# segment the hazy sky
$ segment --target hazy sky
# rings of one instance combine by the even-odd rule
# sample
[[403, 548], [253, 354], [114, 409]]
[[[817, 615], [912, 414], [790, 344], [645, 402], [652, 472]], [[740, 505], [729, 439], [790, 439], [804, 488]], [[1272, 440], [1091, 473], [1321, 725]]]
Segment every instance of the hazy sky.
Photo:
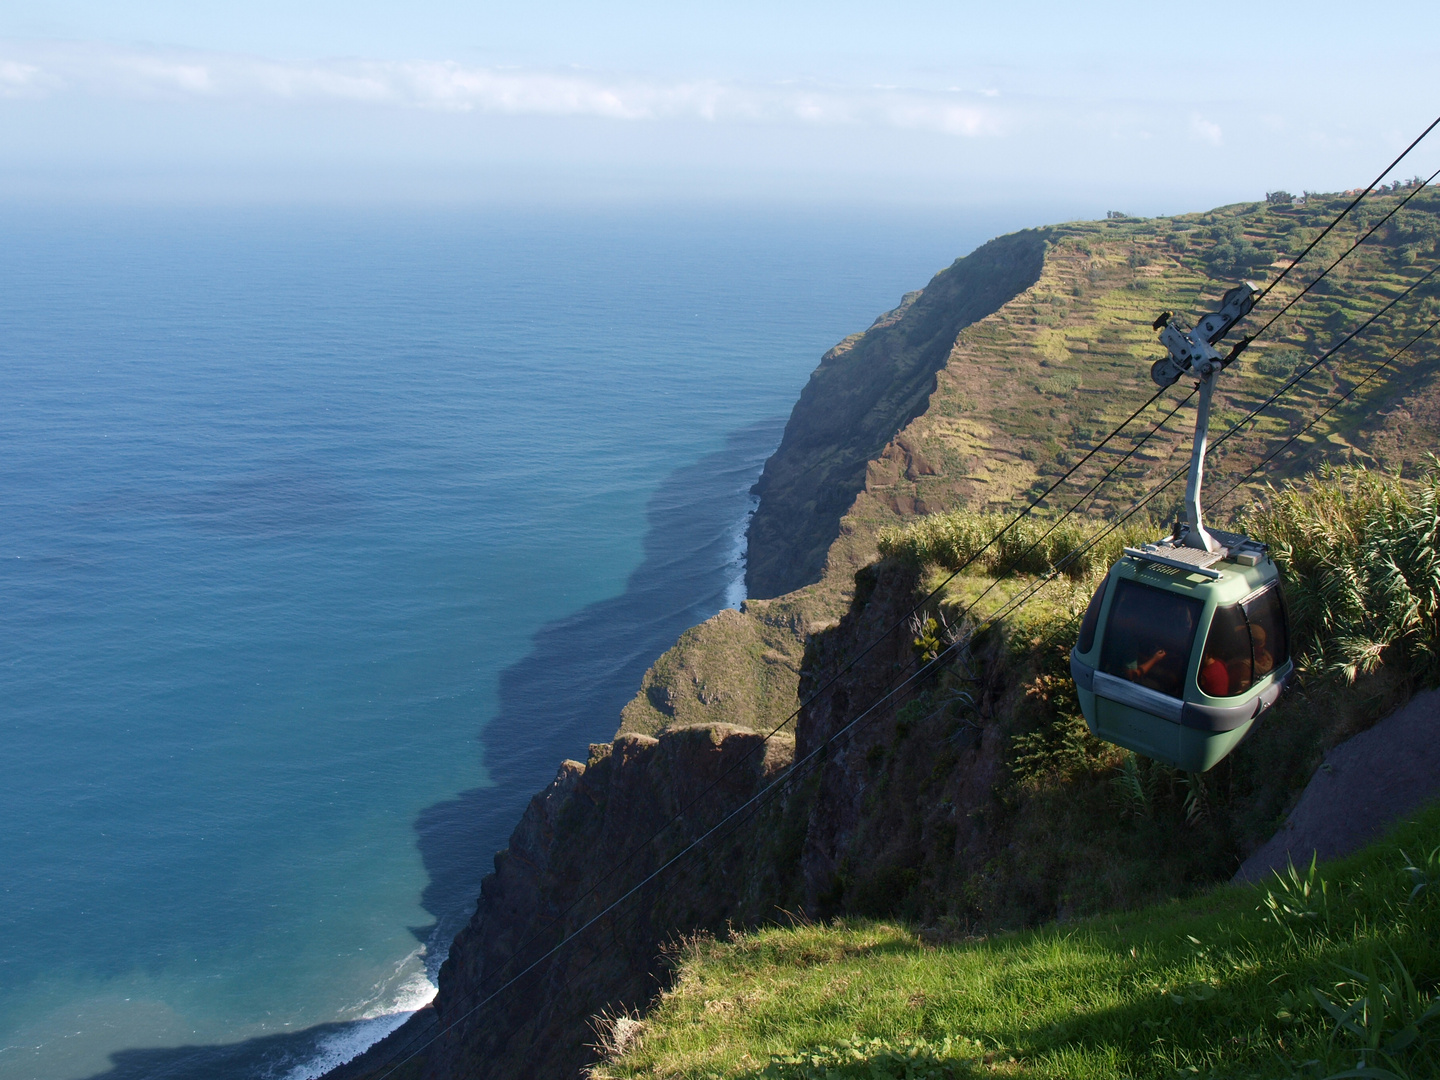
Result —
[[[7, 0], [0, 8], [0, 198], [363, 201], [702, 199], [979, 204], [1064, 196], [1143, 213], [1258, 197], [1271, 187], [1333, 189], [1359, 185], [1440, 111], [1440, 3], [1247, 5], [1148, 3], [643, 3], [255, 0], [246, 3]], [[1440, 168], [1440, 135], [1409, 171]]]

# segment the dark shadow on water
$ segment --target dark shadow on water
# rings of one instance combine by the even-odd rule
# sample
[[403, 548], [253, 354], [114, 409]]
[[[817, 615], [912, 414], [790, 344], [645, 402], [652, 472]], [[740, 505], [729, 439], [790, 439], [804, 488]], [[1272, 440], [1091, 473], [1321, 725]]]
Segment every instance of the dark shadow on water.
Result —
[[293, 1068], [315, 1059], [324, 1040], [345, 1031], [347, 1024], [327, 1024], [297, 1032], [264, 1036], [229, 1045], [212, 1045], [126, 1050], [110, 1054], [112, 1068], [92, 1076], [89, 1080], [200, 1080], [204, 1078], [282, 1078]]
[[500, 675], [498, 713], [484, 730], [485, 760], [494, 786], [466, 791], [423, 812], [415, 824], [429, 881], [421, 902], [437, 921], [424, 932], [447, 944], [472, 911], [481, 878], [492, 869], [492, 854], [504, 847], [529, 798], [550, 782], [562, 758], [585, 758], [590, 742], [609, 741], [618, 725], [620, 711], [638, 689], [646, 668], [686, 630], [724, 608], [727, 591], [743, 568], [735, 562], [751, 500], [749, 490], [782, 434], [784, 417], [747, 426], [728, 437], [725, 447], [667, 476], [649, 502], [642, 561], [622, 594], [593, 604], [536, 632], [530, 654]]
[[[751, 502], [749, 490], [783, 433], [784, 417], [753, 424], [730, 435], [722, 449], [668, 475], [649, 502], [642, 561], [621, 593], [539, 629], [528, 655], [500, 675], [498, 712], [481, 735], [492, 786], [470, 790], [421, 812], [414, 827], [429, 880], [421, 901], [436, 922], [413, 932], [439, 955], [472, 913], [482, 877], [493, 869], [493, 854], [504, 847], [529, 798], [551, 781], [562, 758], [587, 756], [588, 744], [612, 738], [624, 704], [633, 696], [647, 667], [685, 630], [725, 607], [727, 591], [744, 568], [735, 562]], [[324, 1044], [357, 1028], [357, 1024], [330, 1024], [228, 1045], [126, 1050], [111, 1054], [112, 1068], [89, 1080], [280, 1080], [294, 1067], [315, 1060]], [[414, 1032], [396, 1033], [407, 1044]], [[388, 1058], [382, 1045], [374, 1056]]]

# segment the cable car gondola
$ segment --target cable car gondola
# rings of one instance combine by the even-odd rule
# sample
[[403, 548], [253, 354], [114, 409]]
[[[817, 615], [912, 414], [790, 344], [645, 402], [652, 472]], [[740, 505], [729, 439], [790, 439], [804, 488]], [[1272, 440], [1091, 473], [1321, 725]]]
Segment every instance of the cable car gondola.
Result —
[[1206, 315], [1192, 332], [1165, 313], [1154, 324], [1170, 354], [1152, 367], [1152, 378], [1164, 388], [1188, 373], [1198, 379], [1200, 395], [1185, 503], [1187, 516], [1168, 537], [1125, 551], [1098, 588], [1083, 617], [1078, 641], [1071, 653], [1071, 670], [1087, 725], [1094, 736], [1189, 772], [1205, 772], [1225, 757], [1247, 734], [1259, 716], [1278, 699], [1293, 672], [1279, 571], [1264, 545], [1243, 535], [1207, 529], [1201, 518], [1200, 492], [1214, 379], [1239, 349], [1223, 360], [1214, 347], [1253, 306], [1260, 290], [1248, 282], [1226, 292], [1220, 310]]

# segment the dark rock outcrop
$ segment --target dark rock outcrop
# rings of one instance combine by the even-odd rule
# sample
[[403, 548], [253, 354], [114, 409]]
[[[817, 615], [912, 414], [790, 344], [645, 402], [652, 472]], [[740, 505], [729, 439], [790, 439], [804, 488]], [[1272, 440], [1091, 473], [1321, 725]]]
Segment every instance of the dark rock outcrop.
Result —
[[[485, 879], [478, 912], [456, 939], [441, 973], [435, 1020], [444, 1034], [427, 1052], [423, 1077], [574, 1077], [595, 1057], [590, 1017], [645, 1006], [659, 988], [664, 969], [661, 947], [681, 933], [723, 932], [728, 920], [747, 922], [772, 909], [763, 876], [754, 872], [756, 836], [743, 806], [790, 762], [794, 742], [782, 736], [766, 742], [758, 734], [723, 724], [674, 729], [657, 739], [632, 733], [593, 747], [588, 765], [565, 761], [551, 785], [532, 799], [506, 850], [495, 857], [496, 872]], [[706, 844], [668, 867], [662, 877], [645, 881], [693, 840], [719, 825]], [[573, 942], [552, 953], [552, 948], [583, 927]], [[618, 898], [616, 910], [596, 917]]]
[[918, 583], [912, 568], [882, 563], [861, 573], [852, 610], [831, 630], [813, 639], [802, 678], [802, 697], [810, 699], [797, 728], [796, 761], [827, 744], [815, 783], [810, 784], [802, 862], [805, 912], [813, 916], [890, 914], [899, 909], [920, 920], [943, 914], [928, 899], [946, 894], [944, 882], [967, 874], [990, 854], [991, 837], [984, 832], [984, 814], [992, 804], [1003, 751], [1003, 735], [987, 719], [1002, 688], [974, 686], [974, 708], [934, 707], [912, 716], [907, 704], [932, 685], [915, 678], [919, 665], [907, 617], [917, 599]]
[[1329, 751], [1282, 828], [1243, 863], [1233, 880], [1257, 882], [1292, 863], [1303, 868], [1313, 857], [1323, 861], [1351, 854], [1379, 836], [1397, 821], [1440, 795], [1440, 690], [1418, 693], [1404, 707]]

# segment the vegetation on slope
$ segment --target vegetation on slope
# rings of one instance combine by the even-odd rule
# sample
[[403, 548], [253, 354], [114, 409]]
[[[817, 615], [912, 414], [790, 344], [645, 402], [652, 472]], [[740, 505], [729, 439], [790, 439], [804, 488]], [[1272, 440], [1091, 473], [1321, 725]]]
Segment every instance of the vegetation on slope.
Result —
[[[901, 434], [937, 468], [933, 475], [893, 478], [891, 506], [918, 500], [931, 510], [954, 506], [957, 493], [972, 508], [1007, 506], [1065, 468], [1150, 393], [1149, 364], [1160, 353], [1150, 323], [1161, 308], [1196, 317], [1243, 273], [1262, 282], [1277, 273], [1344, 204], [1343, 197], [1312, 197], [1302, 206], [1242, 204], [1197, 215], [1073, 223], [1055, 228], [1040, 281], [994, 316], [963, 330], [924, 416]], [[1223, 381], [1214, 424], [1228, 424], [1280, 387], [1302, 362], [1312, 360], [1433, 266], [1440, 255], [1440, 194], [1426, 191], [1417, 196], [1265, 335]], [[1434, 442], [1435, 429], [1414, 422], [1433, 399], [1435, 375], [1420, 355], [1405, 359], [1396, 377], [1369, 384], [1270, 470], [1270, 476], [1301, 475], [1354, 449], [1367, 464], [1414, 469]], [[1406, 340], [1440, 310], [1436, 288], [1426, 286], [1303, 383], [1243, 439], [1230, 440], [1211, 465], [1216, 483], [1247, 471], [1280, 432]], [[1405, 196], [1391, 193], [1372, 197], [1318, 247], [1296, 274], [1281, 284], [1247, 326], [1256, 327]], [[1186, 410], [1172, 420], [1159, 444], [1149, 444], [1098, 502], [1101, 509], [1121, 504], [1186, 458], [1193, 414]], [[1238, 240], [1257, 254], [1237, 267], [1232, 253]], [[1128, 450], [1128, 439], [1103, 458]]]
[[1053, 526], [1043, 518], [1025, 517], [1006, 530], [1014, 515], [960, 510], [918, 518], [902, 526], [886, 527], [876, 538], [881, 557], [900, 558], [952, 571], [973, 566], [992, 577], [1012, 573], [1031, 576], [1043, 575], [1057, 567], [1071, 579], [1086, 579], [1107, 569], [1125, 546], [1152, 540], [1164, 530], [1151, 516], [1134, 516], [1103, 539], [1104, 521], [1077, 516]]
[[[1122, 541], [1112, 534], [1081, 579], [1060, 577], [1002, 625], [983, 628], [963, 655], [899, 709], [893, 741], [877, 751], [869, 811], [853, 842], [873, 857], [852, 862], [839, 912], [921, 920], [953, 932], [967, 932], [1128, 907], [1193, 891], [1225, 878], [1278, 826], [1328, 748], [1368, 726], [1436, 677], [1434, 644], [1440, 629], [1440, 477], [1410, 483], [1354, 467], [1324, 471], [1311, 482], [1288, 483], [1242, 515], [1242, 525], [1272, 546], [1286, 578], [1301, 678], [1234, 754], [1208, 773], [1193, 776], [1141, 758], [1088, 735], [1067, 666], [1082, 609]], [[917, 626], [916, 651], [932, 651], [982, 592], [995, 587], [976, 612], [980, 619], [1100, 527], [1094, 520], [1078, 523], [1070, 540], [1047, 553], [1043, 545], [997, 587], [995, 563], [984, 557], [948, 585], [929, 622]], [[991, 521], [961, 510], [885, 534], [880, 543], [890, 557], [954, 568], [973, 554]], [[1000, 742], [1000, 773], [987, 802], [965, 802], [967, 820], [957, 820], [954, 772], [965, 744], [983, 732]], [[957, 851], [957, 828], [974, 832], [977, 821], [984, 829]], [[1010, 566], [1031, 545], [1026, 542], [998, 562]]]
[[[928, 514], [958, 509], [1010, 514], [1064, 471], [1154, 390], [1147, 373], [1159, 350], [1150, 322], [1162, 308], [1195, 317], [1240, 277], [1271, 278], [1350, 200], [1340, 195], [1310, 195], [1302, 202], [1239, 203], [1202, 214], [1068, 223], [1043, 230], [1044, 263], [1033, 283], [979, 322], [951, 319], [957, 331], [942, 358], [935, 334], [921, 334], [921, 313], [933, 324], [942, 291], [935, 285], [838, 347], [816, 376], [878, 357], [877, 377], [898, 365], [915, 376], [905, 385], [925, 388], [916, 412], [894, 411], [890, 433], [873, 439], [859, 492], [822, 539], [806, 538], [806, 552], [828, 543], [819, 582], [786, 598], [783, 618], [758, 603], [741, 617], [764, 625], [705, 624], [668, 654], [625, 715], [625, 730], [652, 732], [705, 719], [770, 726], [789, 714], [795, 699], [779, 685], [755, 697], [744, 688], [788, 681], [806, 636], [834, 623], [852, 596], [854, 573], [873, 560], [881, 532]], [[1440, 193], [1425, 189], [1413, 199], [1226, 371], [1212, 421], [1217, 428], [1233, 422], [1434, 265], [1440, 255]], [[1348, 460], [1414, 476], [1440, 438], [1440, 379], [1424, 348], [1402, 358], [1298, 440], [1228, 504], [1234, 506], [1259, 494], [1265, 484]], [[1211, 456], [1208, 490], [1218, 495], [1296, 428], [1440, 313], [1440, 293], [1433, 279]], [[1086, 512], [1110, 514], [1187, 460], [1194, 412], [1182, 409], [1098, 493]], [[1257, 316], [1265, 319], [1414, 190], [1404, 185], [1370, 196], [1276, 289]], [[1041, 517], [1076, 498], [1185, 392], [1184, 382], [1041, 507]], [[806, 484], [838, 491], [819, 470], [805, 474]], [[764, 560], [765, 536], [752, 536], [752, 558]], [[813, 403], [801, 400], [794, 423], [801, 423]]]
[[657, 734], [662, 731], [701, 723], [726, 723], [766, 731], [794, 712], [799, 704], [797, 693], [804, 638], [811, 628], [806, 617], [816, 607], [808, 590], [773, 600], [747, 601], [742, 612], [728, 609], [688, 631], [650, 667], [643, 678], [639, 693], [623, 709], [618, 733]]
[[1440, 496], [1440, 462], [1433, 461], [1426, 483], [1411, 486], [1359, 469], [1324, 469], [1315, 483], [1302, 488], [1288, 487], [1246, 515], [1248, 528], [1269, 542], [1290, 583], [1289, 601], [1299, 633], [1302, 658], [1312, 671], [1355, 682], [1357, 678], [1397, 664], [1428, 685], [1440, 680]]
[[696, 938], [678, 950], [675, 984], [640, 1026], [626, 1025], [627, 1050], [593, 1071], [594, 1077], [757, 1078], [1017, 1076], [1069, 1080], [1121, 1077], [1430, 1077], [1440, 1072], [1440, 894], [1440, 807], [1433, 807], [1380, 843], [1349, 859], [1252, 886], [1223, 888], [1187, 902], [1162, 904], [1120, 918], [1102, 918], [988, 939], [946, 942], [892, 923], [842, 921], [734, 934], [727, 942]]

